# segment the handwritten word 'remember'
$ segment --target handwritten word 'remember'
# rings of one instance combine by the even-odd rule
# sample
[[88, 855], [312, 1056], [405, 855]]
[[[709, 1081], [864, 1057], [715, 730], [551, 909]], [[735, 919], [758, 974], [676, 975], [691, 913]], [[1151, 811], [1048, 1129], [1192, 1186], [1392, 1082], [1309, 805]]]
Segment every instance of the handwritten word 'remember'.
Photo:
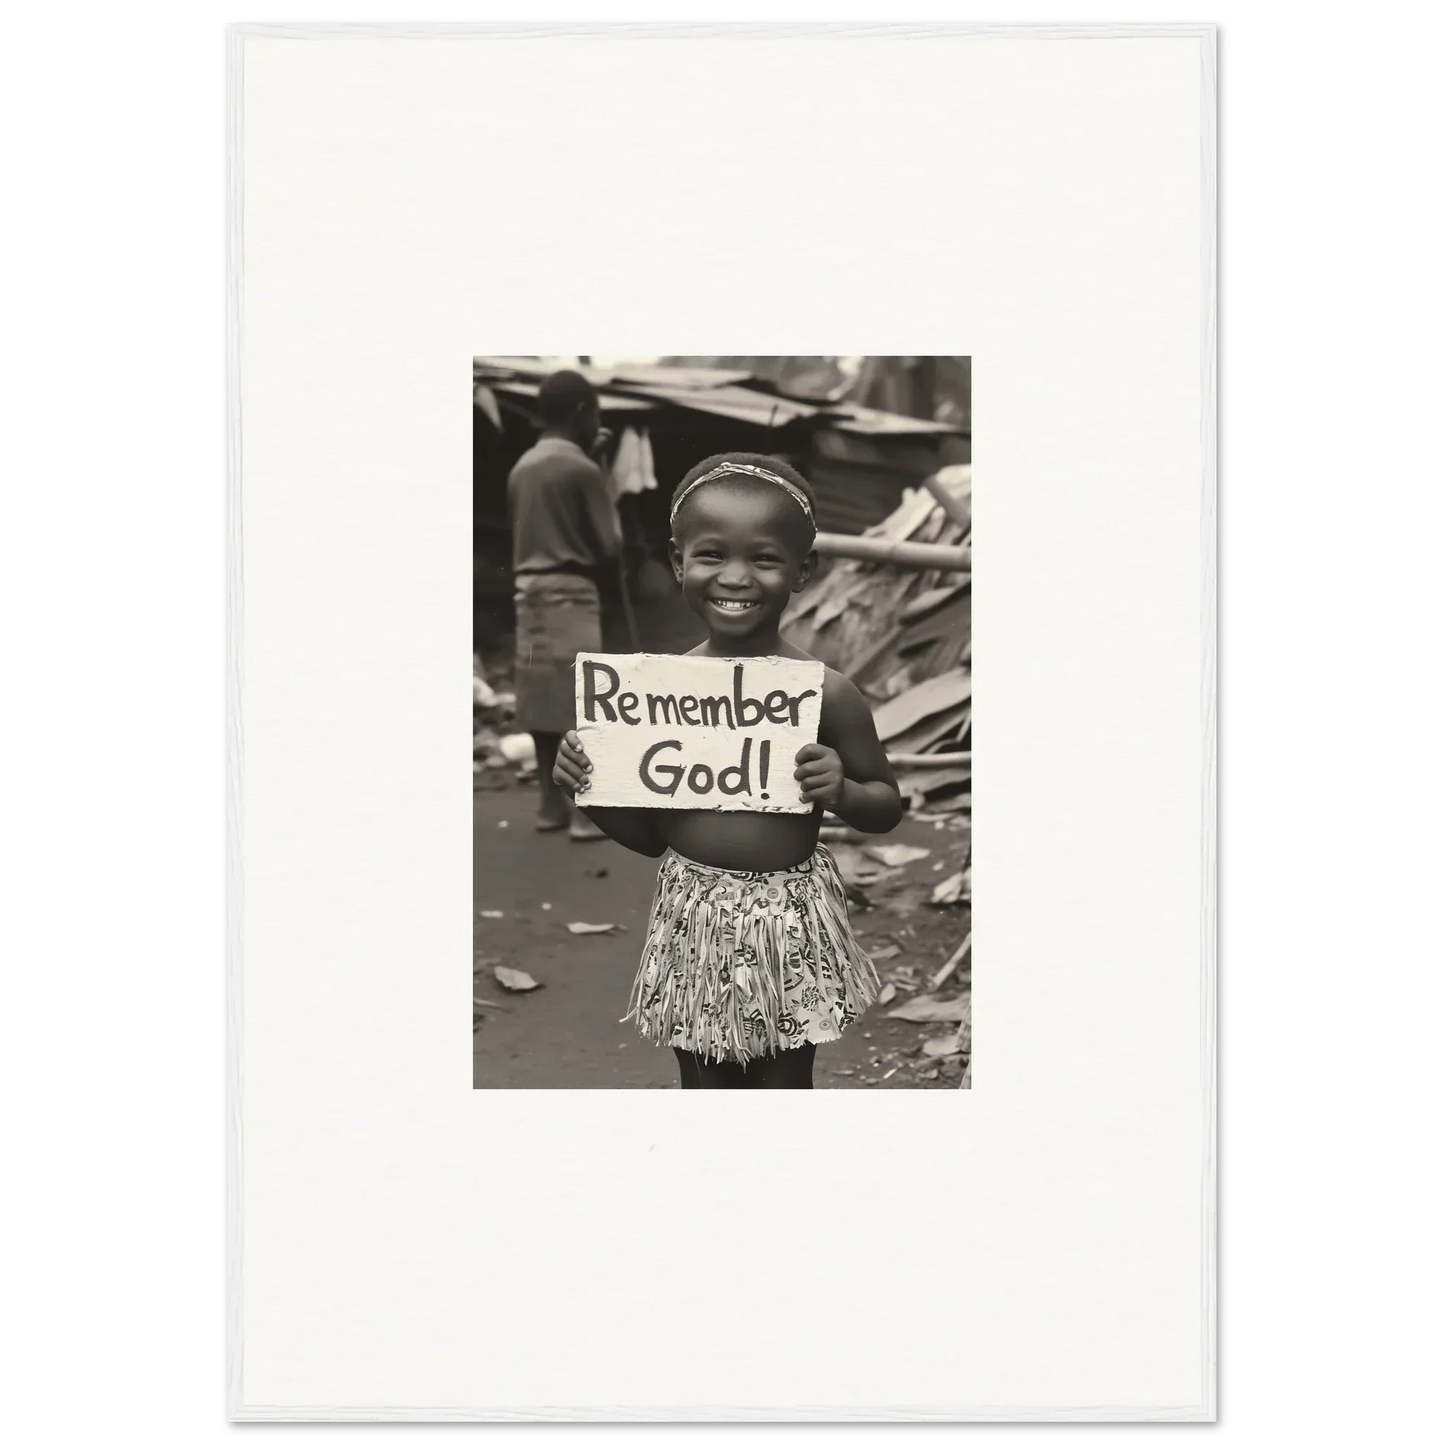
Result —
[[[800, 726], [799, 713], [804, 700], [817, 694], [813, 688], [794, 696], [781, 689], [769, 693], [761, 700], [743, 695], [743, 665], [734, 667], [732, 696], [699, 697], [649, 693], [645, 695], [647, 723], [712, 727], [745, 728], [768, 722], [777, 725]], [[584, 682], [583, 715], [587, 723], [597, 722], [599, 709], [606, 721], [640, 725], [644, 720], [640, 713], [645, 702], [634, 692], [619, 692], [621, 680], [617, 671], [603, 662], [583, 662]], [[599, 689], [599, 679], [608, 685], [605, 691]]]

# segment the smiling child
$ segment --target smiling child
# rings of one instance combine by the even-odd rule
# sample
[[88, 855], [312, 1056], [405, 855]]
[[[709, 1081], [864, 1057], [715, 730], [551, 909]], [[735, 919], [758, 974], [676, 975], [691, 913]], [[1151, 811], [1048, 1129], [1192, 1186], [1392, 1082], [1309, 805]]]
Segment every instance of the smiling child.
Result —
[[[798, 750], [795, 775], [810, 814], [594, 807], [586, 814], [614, 840], [640, 853], [664, 858], [629, 1013], [646, 1039], [675, 1049], [683, 1088], [811, 1088], [815, 1045], [836, 1039], [876, 996], [877, 976], [849, 926], [843, 880], [817, 833], [825, 808], [864, 833], [887, 833], [902, 817], [900, 796], [866, 701], [846, 676], [826, 668], [818, 740]], [[790, 597], [805, 586], [816, 566], [814, 500], [807, 482], [787, 463], [752, 453], [727, 453], [704, 460], [684, 478], [673, 498], [670, 556], [686, 602], [708, 627], [708, 638], [690, 656], [817, 660], [779, 637], [779, 624]], [[575, 731], [567, 733], [557, 754], [554, 779], [568, 794], [585, 796], [591, 765]]]

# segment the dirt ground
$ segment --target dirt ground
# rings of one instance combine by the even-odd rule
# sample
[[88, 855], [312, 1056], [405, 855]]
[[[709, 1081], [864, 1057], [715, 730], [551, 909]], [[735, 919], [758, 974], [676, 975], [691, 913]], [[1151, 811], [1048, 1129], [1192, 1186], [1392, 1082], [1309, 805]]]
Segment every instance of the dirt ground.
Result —
[[[631, 1024], [623, 1024], [658, 864], [608, 840], [586, 843], [535, 833], [536, 785], [483, 774], [474, 797], [474, 1086], [480, 1088], [676, 1088], [677, 1070], [672, 1054], [639, 1038]], [[968, 832], [960, 827], [906, 819], [885, 841], [930, 849], [928, 855], [866, 888], [872, 907], [852, 906], [854, 929], [897, 992], [889, 1003], [876, 1005], [835, 1043], [819, 1047], [814, 1084], [821, 1088], [958, 1088], [965, 1061], [959, 1054], [939, 1060], [923, 1054], [924, 1040], [955, 1035], [957, 1024], [917, 1024], [884, 1017], [885, 1012], [928, 990], [928, 978], [950, 957], [969, 930], [968, 906], [932, 907], [926, 902], [936, 885], [967, 862]], [[508, 992], [492, 974], [497, 965], [525, 970], [543, 986], [526, 993]], [[572, 921], [621, 924], [624, 932], [574, 936], [565, 926]], [[968, 963], [940, 992], [951, 997], [969, 985]]]

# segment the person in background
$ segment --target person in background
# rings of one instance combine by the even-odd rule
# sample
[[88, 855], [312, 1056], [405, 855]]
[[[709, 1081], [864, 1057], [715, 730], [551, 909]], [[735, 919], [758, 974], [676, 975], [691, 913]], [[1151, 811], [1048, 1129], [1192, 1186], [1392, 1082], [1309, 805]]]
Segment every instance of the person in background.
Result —
[[606, 836], [582, 813], [575, 810], [552, 776], [561, 736], [575, 727], [574, 661], [578, 652], [602, 650], [599, 580], [621, 552], [622, 530], [598, 460], [610, 435], [601, 429], [597, 393], [588, 381], [576, 371], [559, 371], [543, 382], [538, 399], [543, 431], [537, 443], [517, 461], [508, 479], [508, 503], [513, 537], [516, 625], [516, 725], [533, 736], [541, 795], [537, 829], [544, 832], [568, 830], [574, 841], [589, 841]]

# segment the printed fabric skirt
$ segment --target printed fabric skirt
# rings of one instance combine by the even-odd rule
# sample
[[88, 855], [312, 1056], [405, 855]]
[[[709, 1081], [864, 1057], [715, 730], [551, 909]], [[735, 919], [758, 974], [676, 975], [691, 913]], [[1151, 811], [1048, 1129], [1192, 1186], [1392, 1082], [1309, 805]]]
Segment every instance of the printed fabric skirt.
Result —
[[523, 731], [561, 734], [575, 727], [574, 665], [577, 652], [602, 650], [599, 592], [589, 578], [569, 573], [521, 573], [516, 576], [515, 606], [516, 618], [516, 727]]
[[784, 1049], [835, 1040], [875, 999], [879, 984], [874, 966], [850, 930], [844, 884], [828, 850], [820, 845], [810, 860], [778, 872], [740, 872], [702, 865], [669, 851], [661, 866], [645, 944], [627, 1015], [646, 1039], [718, 1060], [746, 1061]]

